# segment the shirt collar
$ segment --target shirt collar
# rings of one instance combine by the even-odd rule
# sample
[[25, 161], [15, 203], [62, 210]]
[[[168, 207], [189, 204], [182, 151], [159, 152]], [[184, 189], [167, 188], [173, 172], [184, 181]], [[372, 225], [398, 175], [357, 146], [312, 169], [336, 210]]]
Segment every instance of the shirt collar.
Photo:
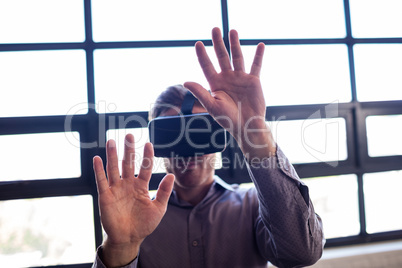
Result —
[[[230, 185], [223, 180], [218, 176], [214, 174], [214, 181], [211, 186], [207, 194], [204, 198], [200, 203], [200, 204], [206, 201], [218, 191], [224, 189], [222, 190], [234, 191], [235, 189]], [[189, 206], [193, 207], [192, 205], [187, 202], [184, 201], [179, 199], [176, 192], [173, 189], [169, 202], [172, 204], [180, 206]]]
[[213, 187], [221, 187], [225, 189], [230, 191], [234, 191], [235, 190], [231, 185], [227, 183], [218, 176], [216, 175], [215, 174], [214, 179]]

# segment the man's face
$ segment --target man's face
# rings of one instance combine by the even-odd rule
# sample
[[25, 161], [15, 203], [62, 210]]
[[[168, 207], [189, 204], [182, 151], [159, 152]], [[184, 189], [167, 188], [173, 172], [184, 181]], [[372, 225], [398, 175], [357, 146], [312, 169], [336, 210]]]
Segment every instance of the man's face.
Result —
[[[176, 177], [175, 184], [183, 188], [190, 188], [194, 187], [211, 182], [215, 171], [215, 166], [216, 156], [214, 152], [213, 154], [197, 155], [190, 157], [180, 157], [164, 158], [166, 169], [168, 173], [173, 173]], [[207, 113], [203, 106], [196, 102], [192, 110], [193, 114], [200, 113]], [[170, 116], [177, 115], [178, 110], [174, 109], [170, 109], [160, 115], [163, 116]]]

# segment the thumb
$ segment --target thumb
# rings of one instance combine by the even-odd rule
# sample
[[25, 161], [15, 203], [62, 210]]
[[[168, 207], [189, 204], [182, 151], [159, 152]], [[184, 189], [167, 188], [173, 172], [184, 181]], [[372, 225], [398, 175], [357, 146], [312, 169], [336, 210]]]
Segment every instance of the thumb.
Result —
[[214, 99], [208, 91], [203, 87], [199, 84], [194, 82], [185, 82], [184, 85], [184, 87], [191, 91], [196, 98], [197, 98], [207, 111], [209, 112], [213, 104], [213, 101]]
[[175, 177], [173, 174], [167, 174], [162, 180], [159, 185], [156, 195], [155, 201], [161, 205], [165, 208], [166, 208], [170, 195], [172, 191]]

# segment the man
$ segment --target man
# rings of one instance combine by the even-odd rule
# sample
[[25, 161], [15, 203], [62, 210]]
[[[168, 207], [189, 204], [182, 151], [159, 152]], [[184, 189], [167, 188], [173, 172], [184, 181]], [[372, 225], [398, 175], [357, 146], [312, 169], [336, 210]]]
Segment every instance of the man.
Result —
[[[249, 166], [249, 173], [256, 187], [248, 190], [228, 185], [214, 175], [214, 168], [209, 164], [214, 155], [205, 155], [181, 160], [166, 159], [168, 173], [161, 182], [154, 200], [149, 199], [148, 186], [152, 170], [153, 147], [149, 143], [145, 145], [143, 164], [137, 177], [134, 176], [134, 163], [130, 155], [134, 153], [132, 135], [126, 135], [124, 158], [120, 178], [115, 142], [111, 139], [107, 144], [107, 180], [100, 157], [94, 157], [94, 167], [99, 196], [101, 219], [107, 237], [98, 251], [95, 267], [170, 267], [267, 267], [267, 260], [280, 267], [300, 267], [314, 264], [321, 256], [324, 243], [321, 220], [315, 213], [305, 185], [301, 182], [292, 166], [277, 146], [265, 121], [266, 107], [259, 77], [265, 44], [258, 44], [250, 72], [246, 74], [237, 31], [231, 30], [229, 35], [232, 63], [227, 52], [219, 28], [214, 28], [212, 32], [213, 45], [221, 70], [220, 74], [216, 71], [209, 58], [202, 42], [197, 42], [195, 46], [200, 65], [209, 83], [211, 94], [198, 83], [188, 82], [183, 85], [192, 92], [200, 103], [194, 106], [192, 113], [207, 112], [236, 139]], [[176, 111], [167, 109], [153, 116], [173, 115]]]

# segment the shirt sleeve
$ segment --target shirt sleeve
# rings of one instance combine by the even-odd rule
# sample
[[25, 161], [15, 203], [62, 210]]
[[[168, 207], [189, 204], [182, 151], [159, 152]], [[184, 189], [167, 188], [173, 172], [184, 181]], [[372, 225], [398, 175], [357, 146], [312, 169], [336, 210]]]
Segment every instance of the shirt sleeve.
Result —
[[266, 257], [270, 262], [279, 267], [302, 267], [314, 264], [321, 257], [325, 241], [322, 226], [321, 218], [315, 213], [313, 205], [309, 197], [308, 188], [299, 178], [294, 168], [278, 146], [276, 157], [271, 157], [257, 163], [252, 162], [248, 163], [248, 168], [250, 176], [256, 187], [258, 193], [259, 205], [259, 215], [255, 225], [257, 243], [262, 255]]
[[[100, 257], [101, 255], [102, 249], [101, 245], [100, 248], [99, 246], [96, 253], [96, 257], [94, 262], [92, 266], [92, 268], [107, 268], [109, 267], [105, 266]], [[137, 268], [138, 266], [138, 255], [132, 262], [127, 265], [123, 266], [119, 267], [121, 268]]]

